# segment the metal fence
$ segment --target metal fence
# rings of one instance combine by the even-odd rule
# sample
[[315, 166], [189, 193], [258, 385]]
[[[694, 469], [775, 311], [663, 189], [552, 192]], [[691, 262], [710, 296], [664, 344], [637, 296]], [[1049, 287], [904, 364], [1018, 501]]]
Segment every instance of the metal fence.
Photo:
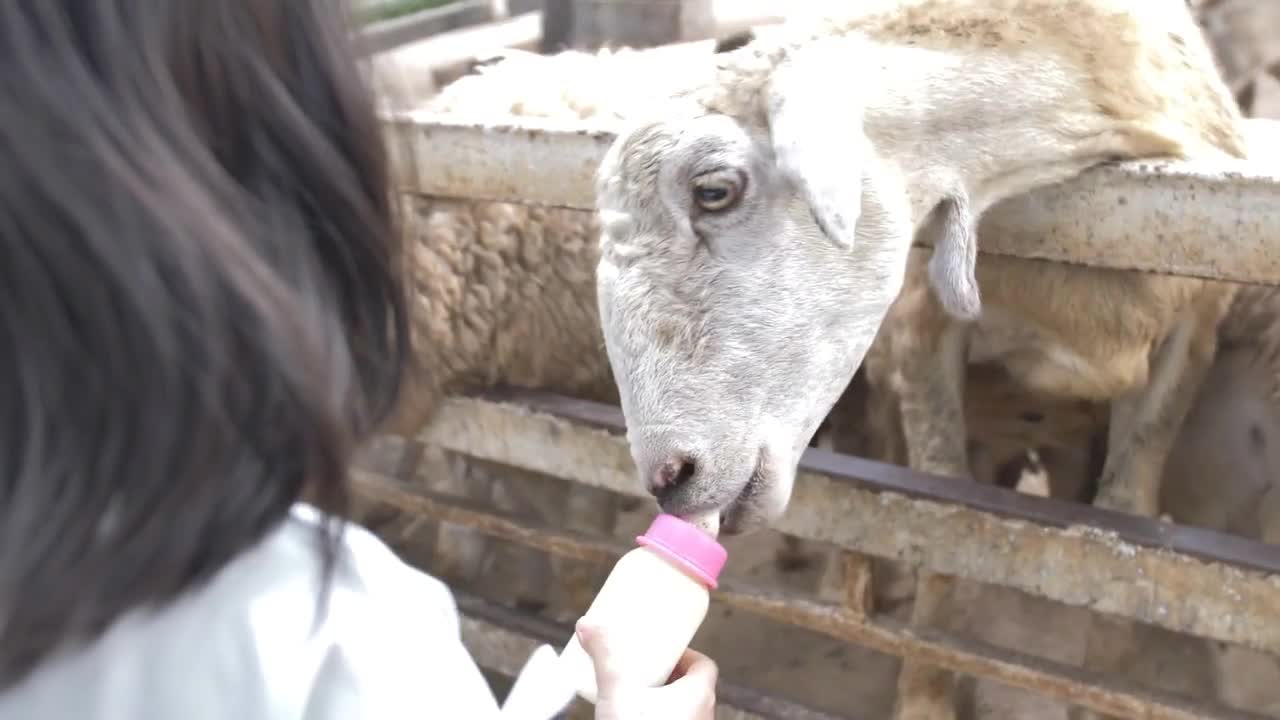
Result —
[[[1280, 655], [1280, 555], [1275, 547], [1223, 534], [921, 473], [812, 448], [805, 454], [788, 511], [776, 526], [784, 533], [842, 547], [846, 584], [843, 605], [726, 583], [716, 594], [721, 603], [874, 649], [1029, 689], [1067, 702], [1128, 718], [1259, 717], [1222, 706], [1206, 705], [1091, 671], [895, 621], [870, 607], [870, 556], [892, 559], [922, 569], [1020, 590], [1036, 596], [1180, 632]], [[1118, 163], [1095, 168], [1068, 182], [1005, 201], [984, 218], [984, 252], [1094, 266], [1280, 285], [1280, 178], [1257, 159], [1250, 162]], [[387, 119], [396, 148], [398, 191], [432, 196], [592, 209], [592, 175], [613, 136], [611, 128], [540, 123], [473, 125], [418, 112]], [[540, 393], [511, 390], [480, 396], [451, 398], [421, 439], [456, 454], [548, 475], [626, 495], [646, 497], [635, 477], [618, 409]], [[628, 549], [609, 541], [524, 521], [481, 506], [429, 493], [376, 473], [359, 473], [360, 493], [415, 515], [464, 526], [552, 554], [609, 563]], [[469, 600], [461, 605], [483, 664], [514, 671], [530, 649], [536, 621]], [[723, 695], [725, 717], [824, 717], [818, 713], [738, 687]], [[1280, 147], [1280, 123], [1253, 120], [1249, 127], [1262, 146]], [[566, 637], [567, 627], [543, 635]]]

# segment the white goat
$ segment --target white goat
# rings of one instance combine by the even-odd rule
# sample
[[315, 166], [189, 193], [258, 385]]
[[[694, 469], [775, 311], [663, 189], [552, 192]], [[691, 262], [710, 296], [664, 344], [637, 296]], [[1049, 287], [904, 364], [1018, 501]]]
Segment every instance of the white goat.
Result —
[[[509, 384], [608, 403], [616, 403], [616, 389], [603, 347], [593, 274], [599, 257], [597, 217], [591, 211], [411, 196], [401, 198], [416, 354], [396, 415], [383, 429], [386, 433], [412, 438], [433, 418], [445, 395]], [[611, 122], [635, 113], [635, 107], [668, 92], [685, 65], [707, 60], [718, 45], [708, 41], [642, 50], [565, 51], [551, 56], [509, 49], [484, 60], [474, 72], [446, 86], [433, 97], [388, 98], [458, 118], [488, 123], [507, 116]], [[525, 477], [488, 483], [474, 477], [460, 478], [438, 462], [425, 468], [438, 489], [484, 497], [500, 490], [548, 518], [565, 511], [564, 498]], [[477, 572], [488, 539], [442, 530], [440, 558], [456, 553], [470, 572]], [[812, 553], [802, 544], [784, 536], [778, 564], [789, 570], [804, 565]], [[540, 592], [537, 554], [528, 555], [526, 577], [515, 578]], [[403, 85], [395, 66], [384, 66], [383, 87]], [[802, 582], [798, 573], [787, 575], [790, 582]], [[605, 525], [609, 512], [596, 519]]]
[[[913, 318], [891, 342], [911, 362], [898, 367], [910, 466], [956, 477], [967, 473], [961, 390], [967, 340], [975, 328], [998, 341], [1002, 361], [1021, 381], [1063, 394], [1114, 398], [1113, 438], [1102, 482], [1103, 503], [1145, 512], [1152, 505], [1161, 452], [1158, 443], [1128, 442], [1177, 425], [1214, 350], [1214, 329], [1235, 288], [1222, 284], [1128, 274], [993, 257], [977, 263], [976, 227], [983, 211], [1000, 200], [1071, 176], [1112, 158], [1243, 155], [1239, 112], [1214, 67], [1212, 57], [1182, 0], [1090, 0], [1066, 4], [1052, 0], [909, 0], [863, 3], [847, 17], [787, 28], [725, 56], [660, 112], [663, 119], [637, 123], [615, 141], [599, 170], [597, 201], [603, 228], [597, 283], [605, 339], [640, 476], [668, 512], [690, 515], [719, 510], [725, 532], [742, 532], [777, 517], [785, 509], [800, 453], [857, 368], [890, 308]], [[901, 718], [952, 717], [950, 673], [905, 663], [899, 693]], [[912, 620], [928, 624], [951, 585], [947, 578], [922, 573]], [[909, 266], [927, 277], [919, 294], [898, 296]], [[917, 235], [934, 248], [927, 266], [908, 257]], [[832, 73], [850, 72], [846, 85], [832, 91]]]

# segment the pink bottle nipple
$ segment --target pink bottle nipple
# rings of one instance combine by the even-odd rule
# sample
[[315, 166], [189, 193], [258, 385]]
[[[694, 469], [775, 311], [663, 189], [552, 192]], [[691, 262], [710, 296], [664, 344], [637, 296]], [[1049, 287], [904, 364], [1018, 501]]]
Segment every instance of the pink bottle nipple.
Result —
[[655, 518], [646, 532], [635, 539], [638, 544], [657, 551], [689, 572], [710, 588], [716, 588], [718, 577], [727, 559], [727, 552], [724, 547], [698, 527], [673, 515], [661, 514]]

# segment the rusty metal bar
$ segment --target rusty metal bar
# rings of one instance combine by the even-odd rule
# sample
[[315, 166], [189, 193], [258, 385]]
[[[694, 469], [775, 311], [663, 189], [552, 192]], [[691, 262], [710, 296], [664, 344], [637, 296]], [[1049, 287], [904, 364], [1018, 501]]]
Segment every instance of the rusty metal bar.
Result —
[[[893, 619], [779, 593], [768, 593], [746, 588], [727, 578], [716, 591], [716, 601], [787, 624], [803, 627], [888, 654], [921, 659], [965, 674], [989, 678], [1102, 712], [1123, 716], [1186, 720], [1201, 718], [1255, 720], [1261, 716], [1217, 706], [1194, 703], [1179, 697], [1056, 662], [935, 631], [911, 627]], [[413, 515], [425, 516], [471, 527], [487, 534], [563, 556], [591, 562], [614, 563], [627, 549], [618, 544], [556, 529], [536, 526], [467, 505], [465, 501], [443, 498], [371, 473], [356, 471], [356, 487], [364, 497], [391, 505]], [[554, 637], [568, 637], [567, 632]]]
[[[1080, 606], [1185, 633], [1280, 654], [1280, 559], [1274, 547], [1232, 536], [956, 480], [923, 475], [906, 469], [813, 449], [804, 454], [788, 511], [774, 525], [778, 531], [946, 574], [1016, 589], [1069, 605]], [[507, 393], [504, 402], [462, 397], [450, 398], [422, 439], [454, 452], [639, 497], [648, 497], [638, 485], [617, 408], [536, 393]]]
[[[1249, 120], [1250, 132], [1259, 150], [1254, 161], [1132, 162], [1099, 166], [1070, 181], [1007, 200], [986, 212], [980, 229], [982, 252], [1095, 266], [1267, 284], [1280, 284], [1280, 156], [1270, 150], [1280, 145], [1280, 121]], [[421, 110], [391, 116], [385, 121], [395, 144], [396, 179], [400, 191], [425, 195], [590, 209], [594, 208], [593, 175], [617, 128], [599, 122], [571, 125], [539, 119], [513, 117], [506, 123], [476, 124]]]
[[873, 581], [874, 577], [871, 558], [861, 553], [844, 550], [838, 554], [842, 564], [845, 609], [856, 616], [865, 617], [874, 613]]
[[[455, 600], [462, 617], [460, 625], [464, 643], [481, 666], [510, 677], [515, 676], [538, 645], [547, 643], [559, 650], [572, 632], [571, 628], [545, 619], [523, 614], [477, 596], [455, 593]], [[717, 720], [849, 720], [808, 708], [791, 701], [765, 695], [750, 688], [721, 679], [717, 685]]]

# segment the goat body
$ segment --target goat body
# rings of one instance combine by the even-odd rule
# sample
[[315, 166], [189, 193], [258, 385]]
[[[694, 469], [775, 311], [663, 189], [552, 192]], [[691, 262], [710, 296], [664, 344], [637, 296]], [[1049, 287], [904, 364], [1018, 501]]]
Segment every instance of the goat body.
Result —
[[[1053, 394], [1112, 401], [1111, 442], [1100, 485], [1101, 505], [1153, 513], [1161, 464], [1214, 353], [1217, 325], [1236, 291], [1227, 284], [992, 257], [976, 260], [981, 215], [1004, 198], [1066, 179], [1111, 158], [1244, 156], [1241, 117], [1197, 26], [1182, 1], [905, 0], [862, 3], [844, 15], [788, 24], [719, 59], [706, 75], [694, 73], [660, 120], [641, 122], [621, 135], [601, 165], [597, 195], [604, 226], [599, 283], [605, 341], [618, 382], [635, 462], [669, 512], [695, 513], [720, 506], [727, 531], [776, 516], [785, 507], [798, 455], [880, 332], [901, 411], [910, 466], [955, 477], [968, 474], [962, 391], [970, 352], [1002, 365], [1021, 383]], [[951, 717], [951, 675], [907, 663], [900, 684], [900, 718]], [[950, 582], [922, 573], [913, 620], [928, 624]], [[688, 200], [708, 172], [731, 202], [714, 206]], [[679, 488], [660, 481], [675, 463], [685, 466]], [[929, 255], [907, 251], [913, 241], [933, 247]]]

